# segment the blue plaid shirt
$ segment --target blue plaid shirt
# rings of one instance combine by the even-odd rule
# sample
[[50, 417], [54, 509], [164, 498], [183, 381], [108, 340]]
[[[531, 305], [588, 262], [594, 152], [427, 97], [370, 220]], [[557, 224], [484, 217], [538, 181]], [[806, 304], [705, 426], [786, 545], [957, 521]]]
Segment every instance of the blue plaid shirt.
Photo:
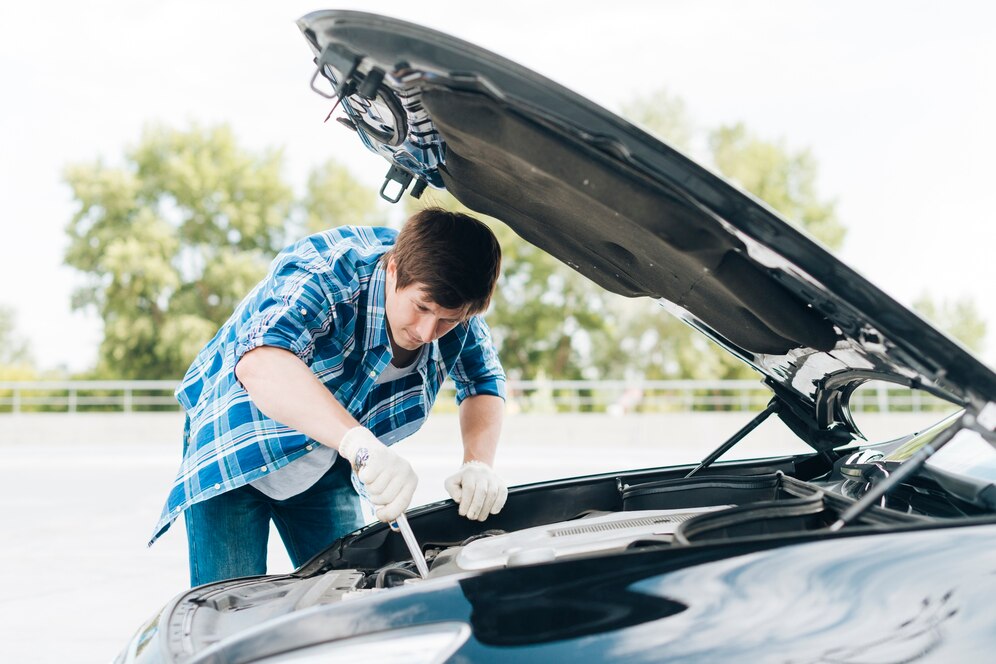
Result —
[[184, 456], [150, 545], [192, 504], [255, 481], [315, 449], [319, 443], [261, 413], [236, 378], [233, 367], [247, 351], [263, 345], [284, 348], [300, 357], [351, 415], [378, 436], [424, 420], [447, 374], [455, 380], [458, 404], [471, 395], [485, 394], [505, 397], [505, 378], [485, 323], [476, 315], [427, 347], [415, 371], [395, 381], [378, 385], [376, 379], [392, 358], [385, 317], [385, 272], [378, 259], [393, 246], [398, 231], [386, 228], [341, 227], [310, 236], [282, 251], [272, 263], [268, 276], [250, 292], [210, 342], [201, 350], [175, 393], [187, 416]]

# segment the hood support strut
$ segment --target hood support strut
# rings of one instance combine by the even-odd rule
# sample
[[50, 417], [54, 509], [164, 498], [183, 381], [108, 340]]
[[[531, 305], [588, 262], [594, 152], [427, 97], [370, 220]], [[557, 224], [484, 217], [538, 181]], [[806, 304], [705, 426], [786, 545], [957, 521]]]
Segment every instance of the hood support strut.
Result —
[[709, 466], [738, 443], [755, 429], [771, 415], [777, 412], [780, 407], [780, 403], [776, 398], [771, 400], [765, 409], [738, 431], [729, 439], [712, 452], [696, 467], [685, 476], [686, 480]]

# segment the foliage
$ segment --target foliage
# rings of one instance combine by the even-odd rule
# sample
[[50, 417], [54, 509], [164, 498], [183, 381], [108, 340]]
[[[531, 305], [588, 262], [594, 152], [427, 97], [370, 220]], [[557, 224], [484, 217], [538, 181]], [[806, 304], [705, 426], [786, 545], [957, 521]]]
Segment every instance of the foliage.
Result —
[[31, 364], [31, 354], [27, 340], [20, 336], [17, 330], [15, 311], [11, 307], [0, 305], [0, 365], [25, 364]]
[[99, 162], [69, 167], [65, 176], [80, 207], [67, 228], [70, 240], [65, 262], [88, 275], [87, 284], [74, 294], [74, 308], [94, 307], [104, 320], [104, 339], [100, 348], [98, 374], [126, 378], [167, 378], [182, 375], [191, 358], [263, 272], [269, 256], [280, 246], [292, 200], [290, 191], [280, 178], [281, 156], [273, 151], [254, 155], [237, 146], [232, 132], [224, 127], [180, 131], [156, 126], [145, 131], [138, 145], [126, 152], [124, 168], [113, 168]]
[[609, 320], [602, 335], [596, 336], [591, 364], [593, 377], [608, 379], [644, 379], [648, 380], [671, 379], [743, 379], [752, 377], [751, 370], [742, 362], [662, 309], [658, 303], [647, 299], [629, 299], [614, 297], [611, 301]]
[[17, 332], [16, 316], [12, 307], [0, 305], [0, 381], [21, 380], [28, 380], [36, 378], [36, 373], [32, 356], [28, 342]]
[[355, 225], [386, 225], [387, 217], [378, 196], [368, 188], [362, 185], [349, 171], [347, 167], [331, 160], [311, 171], [307, 181], [307, 189], [303, 204], [306, 214], [306, 228], [309, 233], [317, 232], [333, 226], [346, 224]]
[[[266, 271], [272, 257], [300, 227], [293, 222], [299, 205], [282, 176], [283, 158], [276, 150], [251, 151], [239, 146], [231, 130], [224, 126], [178, 130], [160, 126], [146, 129], [137, 145], [126, 151], [122, 167], [111, 167], [101, 161], [70, 166], [64, 175], [79, 206], [67, 228], [70, 241], [64, 260], [84, 274], [87, 282], [74, 295], [73, 308], [94, 307], [104, 321], [104, 335], [94, 376], [153, 379], [182, 377], [189, 363]], [[312, 172], [304, 205], [309, 226], [319, 227], [323, 214], [345, 219], [356, 200], [374, 200], [340, 168], [330, 163]], [[335, 195], [347, 189], [355, 193], [338, 202]], [[360, 205], [363, 219], [372, 217], [366, 206]]]
[[973, 300], [967, 297], [951, 300], [945, 299], [938, 302], [929, 293], [925, 292], [913, 302], [913, 308], [940, 329], [977, 354], [983, 353], [986, 334], [986, 321], [978, 310]]

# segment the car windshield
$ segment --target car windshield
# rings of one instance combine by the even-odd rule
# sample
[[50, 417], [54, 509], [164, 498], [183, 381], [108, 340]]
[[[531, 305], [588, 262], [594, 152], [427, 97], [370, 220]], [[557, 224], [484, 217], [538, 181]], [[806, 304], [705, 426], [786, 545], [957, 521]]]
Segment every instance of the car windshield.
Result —
[[[930, 457], [921, 471], [957, 497], [981, 507], [996, 509], [996, 449], [977, 432], [962, 428], [953, 439]], [[882, 458], [881, 462], [899, 464], [909, 460], [918, 452], [934, 442], [944, 432], [959, 425], [963, 412], [959, 410], [930, 427], [908, 438], [885, 445], [892, 449]]]
[[[996, 484], [996, 449], [986, 441], [976, 431], [962, 430], [949, 444], [932, 456], [926, 465], [928, 469], [947, 473], [990, 484]], [[926, 445], [930, 443], [943, 431], [949, 427], [956, 426], [963, 411], [958, 411], [900, 446], [884, 458], [888, 461], [905, 461]]]

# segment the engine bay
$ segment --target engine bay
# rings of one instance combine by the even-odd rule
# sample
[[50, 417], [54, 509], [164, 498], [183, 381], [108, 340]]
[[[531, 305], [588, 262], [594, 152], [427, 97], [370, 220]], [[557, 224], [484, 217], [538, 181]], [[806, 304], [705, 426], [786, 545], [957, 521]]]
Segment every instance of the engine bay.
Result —
[[[408, 518], [429, 566], [428, 579], [422, 579], [400, 535], [385, 524], [374, 523], [342, 539], [293, 574], [229, 580], [190, 590], [166, 610], [172, 632], [185, 635], [175, 654], [192, 653], [260, 622], [301, 611], [400, 590], [460, 581], [502, 569], [548, 565], [573, 560], [621, 560], [618, 556], [659, 550], [662, 554], [691, 547], [716, 545], [736, 547], [736, 542], [767, 540], [770, 546], [780, 546], [802, 537], [833, 536], [827, 529], [875, 477], [865, 469], [875, 458], [841, 456], [829, 472], [825, 461], [801, 458], [747, 462], [712, 469], [695, 477], [686, 477], [688, 469], [660, 469], [548, 482], [515, 489], [503, 511], [483, 524], [460, 517], [450, 500], [411, 510]], [[888, 506], [874, 505], [851, 526], [871, 532], [935, 522], [937, 516], [955, 515], [956, 506], [920, 480], [891, 498]]]
[[[428, 579], [619, 552], [636, 548], [686, 546], [698, 543], [748, 537], [785, 535], [826, 529], [853, 500], [839, 492], [842, 483], [802, 482], [777, 471], [758, 475], [713, 475], [633, 483], [617, 482], [622, 505], [620, 510], [586, 509], [567, 519], [509, 531], [498, 528], [487, 529], [458, 542], [442, 543], [427, 541], [421, 546], [429, 567]], [[413, 562], [405, 556], [373, 571], [358, 588], [379, 589], [421, 582]], [[880, 526], [922, 522], [930, 519], [909, 509], [900, 510], [879, 508], [866, 512], [860, 523]], [[843, 483], [852, 492], [857, 481], [847, 479]]]
[[[946, 422], [924, 432], [886, 444], [818, 454], [720, 464], [627, 471], [520, 486], [510, 492], [505, 508], [482, 523], [460, 517], [453, 501], [442, 501], [410, 510], [408, 521], [429, 568], [423, 580], [401, 534], [382, 523], [373, 523], [340, 539], [292, 574], [236, 579], [202, 586], [176, 598], [164, 612], [172, 634], [184, 635], [170, 645], [177, 657], [193, 653], [267, 620], [363, 598], [394, 597], [394, 590], [428, 588], [454, 583], [470, 583], [486, 574], [520, 567], [524, 573], [545, 575], [544, 566], [576, 563], [600, 570], [602, 564], [625, 566], [628, 555], [680, 558], [709, 547], [710, 555], [732, 556], [752, 547], [775, 548], [798, 542], [838, 536], [834, 527], [848, 511], [855, 515], [846, 525], [855, 534], [878, 533], [935, 525], [947, 520], [991, 514], [993, 481], [983, 474], [978, 482], [967, 483], [963, 473], [955, 483], [950, 474], [953, 462], [937, 463], [895, 485], [873, 503], [866, 500], [913, 453], [950, 424]], [[869, 503], [855, 514], [854, 506], [862, 501]], [[964, 454], [953, 459], [964, 466]]]

